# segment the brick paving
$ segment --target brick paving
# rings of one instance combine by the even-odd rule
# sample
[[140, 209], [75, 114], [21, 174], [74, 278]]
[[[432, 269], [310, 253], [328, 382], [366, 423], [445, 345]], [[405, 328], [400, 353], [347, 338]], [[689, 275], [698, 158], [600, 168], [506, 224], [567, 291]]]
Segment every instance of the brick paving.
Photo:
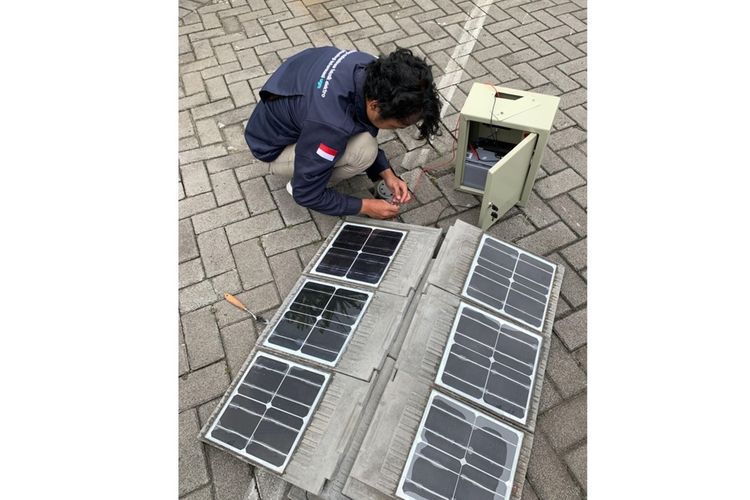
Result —
[[[397, 46], [408, 47], [432, 63], [437, 84], [446, 101], [444, 121], [451, 128], [473, 82], [485, 82], [561, 96], [561, 105], [528, 207], [513, 209], [488, 232], [565, 265], [566, 273], [557, 314], [537, 432], [524, 493], [524, 499], [560, 500], [586, 497], [587, 307], [586, 211], [587, 17], [586, 0], [479, 0], [456, 2], [445, 0], [309, 0], [285, 2], [280, 0], [179, 0], [179, 314], [179, 497], [205, 499], [275, 498], [273, 478], [197, 441], [196, 435], [253, 346], [258, 332], [247, 315], [223, 301], [223, 292], [234, 293], [254, 310], [270, 317], [337, 219], [295, 206], [278, 180], [268, 174], [268, 165], [254, 160], [241, 135], [264, 82], [285, 58], [307, 47], [329, 45], [375, 53], [388, 53]], [[440, 153], [424, 147], [411, 130], [380, 133], [378, 139], [398, 173], [405, 174], [416, 195], [399, 217], [404, 222], [445, 228], [457, 219], [477, 224], [479, 212], [477, 197], [452, 191], [452, 168], [427, 168], [450, 156], [452, 138], [446, 133], [434, 142]], [[369, 183], [356, 179], [343, 184], [344, 191], [369, 197]]]

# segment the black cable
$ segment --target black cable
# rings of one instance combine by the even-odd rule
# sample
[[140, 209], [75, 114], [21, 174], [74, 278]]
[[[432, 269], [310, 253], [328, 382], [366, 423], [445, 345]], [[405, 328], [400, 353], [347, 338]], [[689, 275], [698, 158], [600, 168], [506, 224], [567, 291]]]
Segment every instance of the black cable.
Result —
[[443, 214], [447, 209], [451, 208], [451, 204], [449, 202], [448, 205], [442, 209], [438, 216], [436, 222], [432, 225], [436, 228], [438, 228], [438, 222], [440, 222], [440, 220]]
[[490, 123], [491, 131], [493, 135], [493, 140], [497, 142], [498, 142], [497, 136], [497, 132], [493, 124], [494, 112], [495, 105], [497, 101], [497, 96], [495, 96], [493, 100], [493, 103], [490, 115]]

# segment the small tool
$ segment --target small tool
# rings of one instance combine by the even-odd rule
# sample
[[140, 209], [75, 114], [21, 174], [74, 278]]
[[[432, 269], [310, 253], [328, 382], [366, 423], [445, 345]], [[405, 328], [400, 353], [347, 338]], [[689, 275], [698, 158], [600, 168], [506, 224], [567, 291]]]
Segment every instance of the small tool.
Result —
[[266, 324], [267, 320], [261, 316], [257, 316], [248, 309], [241, 301], [231, 294], [225, 292], [224, 297], [228, 302], [251, 315], [257, 323], [261, 323]]

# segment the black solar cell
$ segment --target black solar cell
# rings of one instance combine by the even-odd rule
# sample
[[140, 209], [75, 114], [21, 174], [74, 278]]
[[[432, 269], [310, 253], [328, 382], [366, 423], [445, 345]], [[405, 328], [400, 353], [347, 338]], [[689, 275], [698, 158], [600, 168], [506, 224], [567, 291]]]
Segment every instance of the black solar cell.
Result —
[[502, 413], [522, 423], [526, 421], [541, 345], [541, 337], [513, 326], [499, 318], [483, 312], [467, 304], [461, 303], [448, 340], [436, 379], [438, 384], [465, 396], [491, 411]]
[[332, 365], [336, 363], [363, 314], [370, 299], [370, 294], [346, 288], [334, 286], [308, 280], [302, 286], [284, 314], [265, 341], [266, 346]]
[[463, 291], [464, 296], [485, 305], [541, 332], [548, 304], [556, 265], [494, 238], [484, 235], [477, 251]]
[[523, 434], [452, 399], [433, 391], [420, 424], [402, 475], [397, 492], [398, 497], [412, 499], [509, 499]]
[[375, 227], [344, 223], [329, 247], [314, 267], [314, 273], [329, 275], [377, 286], [381, 280], [404, 237], [405, 232], [380, 229]]
[[259, 354], [252, 362], [246, 374], [218, 415], [208, 435], [209, 439], [268, 467], [279, 472], [283, 471], [312, 414], [314, 408], [321, 396], [327, 380], [326, 374], [264, 354]]

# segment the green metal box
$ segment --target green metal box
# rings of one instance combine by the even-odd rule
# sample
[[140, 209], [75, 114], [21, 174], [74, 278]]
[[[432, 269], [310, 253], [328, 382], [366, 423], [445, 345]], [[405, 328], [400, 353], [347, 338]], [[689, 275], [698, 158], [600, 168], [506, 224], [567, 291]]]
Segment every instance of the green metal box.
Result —
[[482, 196], [481, 210], [479, 221], [481, 229], [485, 231], [514, 205], [525, 206], [529, 197], [540, 165], [560, 99], [557, 97], [474, 82], [459, 116], [459, 131], [456, 152], [455, 189]]

